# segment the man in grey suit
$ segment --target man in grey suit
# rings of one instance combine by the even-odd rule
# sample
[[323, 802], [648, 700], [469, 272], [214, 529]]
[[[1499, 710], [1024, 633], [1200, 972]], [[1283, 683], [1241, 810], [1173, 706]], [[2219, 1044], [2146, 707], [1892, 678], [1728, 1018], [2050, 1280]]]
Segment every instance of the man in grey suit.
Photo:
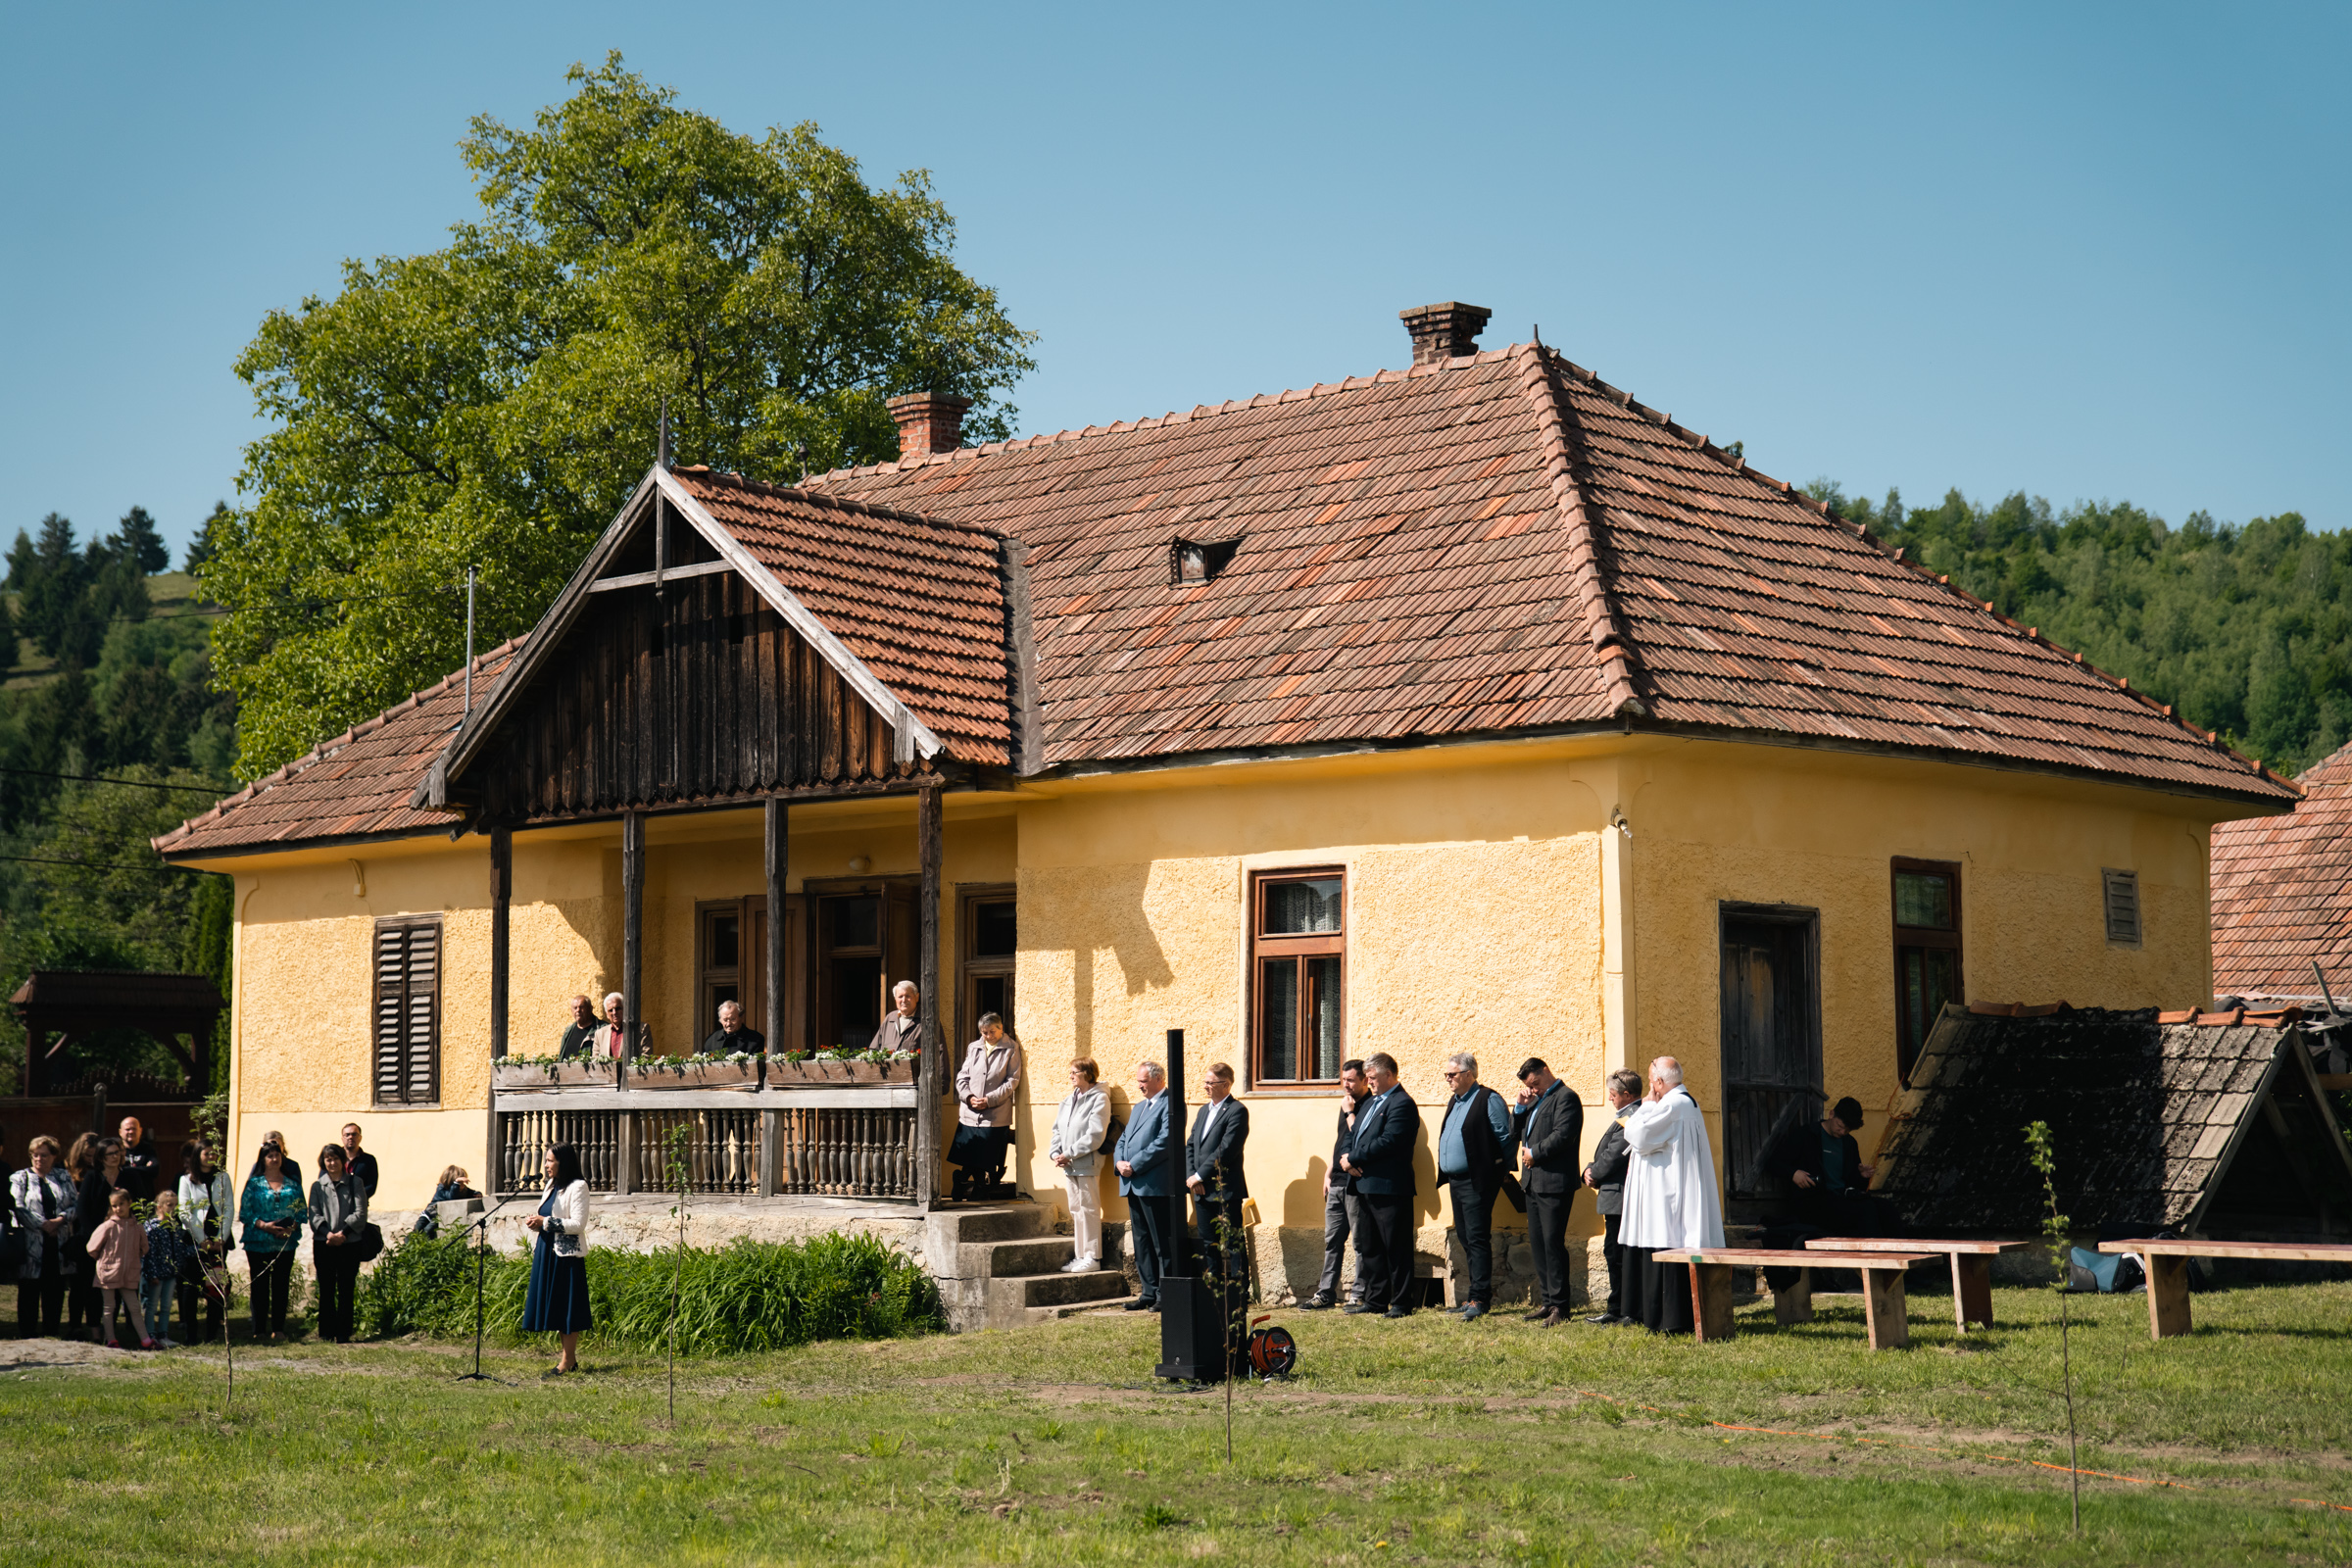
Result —
[[1613, 1118], [1598, 1144], [1592, 1162], [1586, 1167], [1583, 1181], [1596, 1192], [1596, 1208], [1604, 1220], [1603, 1252], [1609, 1279], [1609, 1291], [1604, 1309], [1585, 1320], [1596, 1324], [1626, 1323], [1620, 1276], [1622, 1250], [1618, 1239], [1623, 1206], [1623, 1188], [1631, 1160], [1625, 1133], [1625, 1116], [1643, 1097], [1643, 1084], [1641, 1075], [1627, 1069], [1611, 1072], [1605, 1084]]
[[1170, 1136], [1164, 1068], [1150, 1060], [1139, 1063], [1136, 1073], [1137, 1101], [1113, 1151], [1121, 1194], [1129, 1201], [1130, 1229], [1140, 1283], [1139, 1297], [1127, 1304], [1127, 1310], [1157, 1310], [1159, 1300], [1160, 1270], [1164, 1247], [1181, 1244], [1164, 1161]]
[[1576, 1160], [1581, 1148], [1583, 1117], [1581, 1099], [1553, 1074], [1542, 1058], [1530, 1057], [1517, 1072], [1524, 1089], [1518, 1117], [1531, 1249], [1534, 1254], [1543, 1299], [1526, 1319], [1550, 1328], [1566, 1321], [1571, 1306], [1566, 1234], [1578, 1183]]
[[1378, 1311], [1388, 1318], [1408, 1317], [1414, 1249], [1412, 1202], [1417, 1186], [1412, 1162], [1421, 1127], [1417, 1105], [1398, 1084], [1396, 1059], [1384, 1053], [1365, 1058], [1370, 1095], [1358, 1114], [1341, 1163], [1351, 1177], [1376, 1244], [1360, 1255], [1374, 1267], [1375, 1277], [1366, 1284], [1364, 1299], [1344, 1309], [1349, 1315]]

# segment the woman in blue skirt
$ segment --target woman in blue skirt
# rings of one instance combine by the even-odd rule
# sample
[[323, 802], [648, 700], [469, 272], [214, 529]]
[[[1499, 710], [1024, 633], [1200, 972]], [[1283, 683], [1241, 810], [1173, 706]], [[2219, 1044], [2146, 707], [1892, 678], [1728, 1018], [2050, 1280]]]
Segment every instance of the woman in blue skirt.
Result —
[[549, 1188], [537, 1212], [525, 1221], [537, 1237], [521, 1327], [526, 1332], [553, 1332], [560, 1336], [563, 1356], [552, 1372], [557, 1375], [578, 1371], [576, 1348], [579, 1334], [592, 1325], [584, 1258], [589, 1221], [589, 1189], [582, 1175], [576, 1147], [565, 1142], [549, 1149], [542, 1163]]

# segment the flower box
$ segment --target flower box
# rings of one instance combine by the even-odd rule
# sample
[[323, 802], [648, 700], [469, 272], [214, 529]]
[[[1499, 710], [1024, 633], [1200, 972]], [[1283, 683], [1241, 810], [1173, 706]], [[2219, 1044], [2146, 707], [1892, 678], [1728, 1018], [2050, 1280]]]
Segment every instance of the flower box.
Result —
[[520, 1060], [504, 1059], [493, 1062], [494, 1087], [501, 1094], [543, 1092], [579, 1087], [611, 1089], [614, 1084], [613, 1063], [609, 1060], [581, 1059], [553, 1062], [525, 1058]]
[[914, 1081], [914, 1060], [897, 1061], [886, 1064], [853, 1060], [812, 1060], [793, 1061], [771, 1054], [767, 1059], [767, 1082], [769, 1087], [787, 1089], [806, 1086], [835, 1086], [855, 1084], [910, 1083]]
[[760, 1087], [760, 1063], [756, 1060], [733, 1062], [726, 1061], [703, 1063], [652, 1057], [630, 1063], [627, 1082], [633, 1091], [713, 1090], [750, 1091]]

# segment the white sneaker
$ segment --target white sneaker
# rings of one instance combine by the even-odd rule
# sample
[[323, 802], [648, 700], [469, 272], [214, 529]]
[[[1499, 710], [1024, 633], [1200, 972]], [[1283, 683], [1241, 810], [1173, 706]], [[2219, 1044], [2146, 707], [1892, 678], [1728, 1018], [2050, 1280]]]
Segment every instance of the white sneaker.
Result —
[[1057, 1271], [1067, 1273], [1076, 1271], [1076, 1267], [1079, 1260], [1075, 1256], [1070, 1260], [1059, 1266]]
[[1080, 1274], [1098, 1271], [1102, 1267], [1100, 1259], [1091, 1257], [1074, 1259], [1065, 1271]]

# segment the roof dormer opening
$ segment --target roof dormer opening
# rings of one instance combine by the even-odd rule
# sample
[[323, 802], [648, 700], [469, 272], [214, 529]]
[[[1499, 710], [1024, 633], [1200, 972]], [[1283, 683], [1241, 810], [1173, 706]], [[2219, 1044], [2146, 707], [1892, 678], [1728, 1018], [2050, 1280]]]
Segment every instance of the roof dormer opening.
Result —
[[1214, 578], [1233, 559], [1241, 542], [1239, 538], [1220, 541], [1190, 540], [1178, 535], [1172, 542], [1170, 550], [1170, 579], [1172, 584], [1181, 585], [1206, 582]]

